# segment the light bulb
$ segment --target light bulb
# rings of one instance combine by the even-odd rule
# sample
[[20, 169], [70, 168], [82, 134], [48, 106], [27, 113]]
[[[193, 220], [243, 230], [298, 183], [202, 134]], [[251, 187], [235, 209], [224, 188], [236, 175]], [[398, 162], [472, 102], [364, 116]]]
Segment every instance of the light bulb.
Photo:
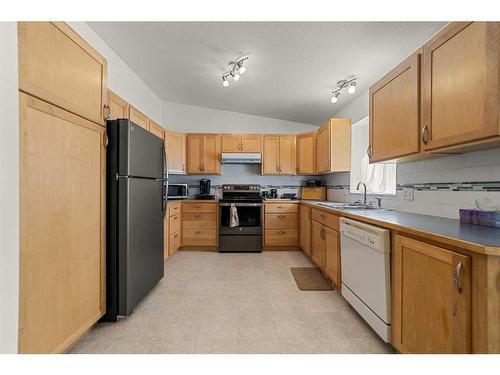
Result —
[[333, 97], [331, 99], [331, 103], [333, 104], [338, 102], [338, 99], [340, 95], [340, 92], [335, 92]]
[[240, 75], [237, 73], [233, 73], [235, 74], [232, 74], [234, 81], [238, 81], [240, 79]]
[[348, 91], [349, 94], [351, 94], [355, 93], [356, 89], [356, 81], [352, 81], [350, 85], [347, 91]]
[[224, 87], [228, 87], [229, 85], [229, 83], [226, 76], [223, 76], [222, 78], [223, 84], [222, 82], [223, 86]]
[[243, 66], [242, 65], [239, 69], [239, 73], [242, 74], [244, 74], [245, 73], [247, 69]]

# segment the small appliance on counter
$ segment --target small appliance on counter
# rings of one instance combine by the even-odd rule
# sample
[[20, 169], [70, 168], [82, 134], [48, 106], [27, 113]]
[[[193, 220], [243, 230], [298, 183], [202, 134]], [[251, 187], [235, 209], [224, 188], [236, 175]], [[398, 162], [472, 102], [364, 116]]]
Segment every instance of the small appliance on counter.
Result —
[[169, 200], [186, 199], [188, 196], [188, 185], [186, 184], [168, 184], [167, 191], [167, 197]]
[[308, 179], [306, 182], [306, 186], [309, 187], [320, 187], [322, 183], [322, 180], [316, 179]]
[[211, 181], [208, 179], [200, 179], [200, 193], [195, 196], [195, 199], [206, 200], [212, 200], [216, 197], [212, 194], [210, 194], [211, 185]]
[[304, 200], [326, 200], [326, 187], [311, 187], [305, 186], [307, 187], [302, 187], [301, 198]]
[[275, 188], [274, 188], [270, 189], [270, 191], [269, 198], [273, 199], [277, 199], [278, 198], [277, 189]]

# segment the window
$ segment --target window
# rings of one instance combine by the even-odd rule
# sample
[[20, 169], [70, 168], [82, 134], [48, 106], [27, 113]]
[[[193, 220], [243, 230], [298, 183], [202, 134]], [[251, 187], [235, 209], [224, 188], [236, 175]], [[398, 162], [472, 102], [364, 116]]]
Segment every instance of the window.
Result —
[[351, 136], [351, 160], [350, 183], [350, 192], [355, 194], [361, 192], [356, 190], [356, 187], [359, 182], [363, 182], [367, 185], [367, 193], [379, 195], [383, 194], [388, 195], [396, 195], [396, 164], [393, 162], [389, 162], [369, 164], [369, 159], [366, 151], [369, 144], [369, 118], [368, 116], [352, 125]]

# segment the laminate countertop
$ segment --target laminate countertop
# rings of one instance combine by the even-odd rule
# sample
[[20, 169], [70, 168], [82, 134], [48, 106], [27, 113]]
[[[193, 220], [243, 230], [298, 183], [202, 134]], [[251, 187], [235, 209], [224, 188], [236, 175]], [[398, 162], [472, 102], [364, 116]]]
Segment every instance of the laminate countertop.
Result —
[[317, 208], [335, 213], [336, 215], [346, 217], [382, 227], [403, 233], [407, 233], [455, 246], [479, 253], [500, 256], [500, 229], [470, 224], [460, 223], [459, 220], [405, 212], [386, 209], [339, 209], [331, 208], [320, 205], [318, 201], [301, 201], [301, 203]]

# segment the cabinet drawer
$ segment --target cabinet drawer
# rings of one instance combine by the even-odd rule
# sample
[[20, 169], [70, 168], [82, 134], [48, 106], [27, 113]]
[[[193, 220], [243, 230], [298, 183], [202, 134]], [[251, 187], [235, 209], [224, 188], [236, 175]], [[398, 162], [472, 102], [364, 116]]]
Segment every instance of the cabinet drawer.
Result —
[[174, 233], [180, 231], [180, 226], [181, 222], [180, 218], [180, 214], [175, 214], [177, 215], [170, 216], [169, 220], [170, 222], [170, 228], [169, 226], [170, 233]]
[[183, 224], [185, 228], [193, 229], [197, 229], [212, 230], [217, 228], [217, 217], [216, 213], [207, 213], [203, 212], [199, 213], [189, 212], [185, 212], [183, 215]]
[[279, 204], [265, 204], [265, 213], [296, 213], [298, 209], [298, 204], [281, 203]]
[[283, 230], [265, 230], [265, 246], [297, 246], [297, 231], [293, 229]]
[[269, 230], [280, 229], [295, 229], [296, 231], [297, 225], [297, 213], [286, 213], [282, 214], [265, 214], [265, 229], [271, 229]]
[[170, 234], [169, 243], [169, 255], [171, 256], [176, 253], [179, 247], [180, 247], [181, 239], [181, 235], [179, 230], [178, 232]]
[[172, 216], [177, 215], [175, 214], [180, 214], [180, 203], [173, 203], [168, 205], [169, 211], [169, 215]]
[[182, 207], [182, 211], [185, 212], [192, 212], [196, 213], [205, 212], [211, 212], [215, 213], [217, 209], [218, 205], [214, 203], [203, 203], [187, 202], [183, 202]]
[[320, 223], [338, 231], [339, 229], [339, 217], [321, 210], [313, 209], [312, 212], [312, 219]]
[[217, 235], [216, 230], [202, 230], [190, 229], [188, 230], [183, 230], [183, 246], [217, 246]]

